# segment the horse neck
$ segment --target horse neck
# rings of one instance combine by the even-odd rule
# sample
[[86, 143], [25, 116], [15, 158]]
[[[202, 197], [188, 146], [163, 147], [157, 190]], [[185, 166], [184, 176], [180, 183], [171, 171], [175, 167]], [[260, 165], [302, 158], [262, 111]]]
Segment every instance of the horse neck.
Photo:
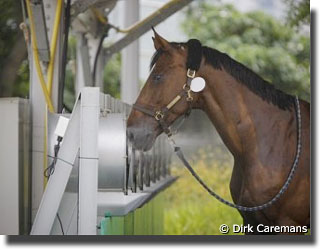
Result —
[[[285, 130], [291, 130], [296, 128], [292, 125], [294, 120], [291, 112], [282, 110], [272, 104], [268, 103], [252, 92], [245, 86], [236, 81], [233, 77], [223, 70], [217, 70], [209, 66], [203, 66], [199, 73], [206, 81], [208, 88], [203, 92], [199, 102], [201, 106], [200, 108], [204, 110], [216, 128], [223, 141], [235, 158], [247, 159], [263, 161], [268, 159], [261, 159], [261, 148], [273, 144], [275, 139], [270, 135], [276, 125], [276, 132], [286, 134]], [[288, 127], [288, 120], [292, 121]]]

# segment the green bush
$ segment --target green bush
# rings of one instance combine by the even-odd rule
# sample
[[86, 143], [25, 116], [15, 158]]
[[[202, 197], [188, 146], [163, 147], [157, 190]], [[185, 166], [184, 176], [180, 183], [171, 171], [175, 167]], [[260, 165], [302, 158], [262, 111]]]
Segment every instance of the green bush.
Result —
[[[237, 210], [229, 207], [221, 203], [208, 194], [206, 190], [199, 184], [189, 172], [178, 163], [172, 166], [172, 174], [180, 178], [169, 188], [164, 192], [165, 196], [165, 218], [164, 234], [169, 235], [220, 235], [219, 228], [220, 224], [226, 224], [230, 226], [234, 224], [242, 224], [242, 219]], [[208, 155], [212, 154], [212, 148], [206, 150], [202, 150], [197, 153], [197, 161], [191, 161], [196, 171], [210, 187], [223, 197], [231, 201], [231, 196], [229, 190], [229, 184], [231, 176], [233, 163], [231, 158], [227, 157], [223, 162], [219, 161], [211, 161]]]

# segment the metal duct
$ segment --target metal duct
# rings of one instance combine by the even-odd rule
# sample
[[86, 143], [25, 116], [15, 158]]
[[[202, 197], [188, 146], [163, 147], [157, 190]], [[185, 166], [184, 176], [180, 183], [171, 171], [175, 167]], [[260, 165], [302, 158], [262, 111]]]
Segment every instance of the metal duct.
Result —
[[126, 127], [125, 118], [124, 114], [120, 113], [116, 113], [112, 114], [109, 114], [105, 117], [100, 117], [98, 145], [99, 149], [99, 163], [98, 184], [99, 188], [104, 189], [125, 189], [126, 167], [127, 163], [126, 156], [127, 158], [126, 150], [127, 145], [126, 138]]
[[[128, 189], [130, 189], [134, 192], [141, 191], [168, 175], [167, 167], [169, 163], [169, 158], [170, 152], [168, 149], [169, 146], [165, 137], [163, 136], [159, 136], [152, 149], [147, 152], [137, 151], [133, 149], [127, 142], [126, 133], [126, 124], [125, 115], [122, 113], [110, 113], [104, 117], [100, 117], [98, 146], [99, 148], [99, 166], [98, 183], [99, 189], [112, 190], [123, 190], [126, 194]], [[114, 105], [114, 108], [119, 108], [119, 105]]]

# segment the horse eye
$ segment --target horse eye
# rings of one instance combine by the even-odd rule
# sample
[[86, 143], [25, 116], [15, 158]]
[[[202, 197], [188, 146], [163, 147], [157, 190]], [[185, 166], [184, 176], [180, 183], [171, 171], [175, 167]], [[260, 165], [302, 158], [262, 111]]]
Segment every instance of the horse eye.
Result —
[[158, 81], [161, 80], [162, 75], [155, 75], [152, 77], [154, 81]]

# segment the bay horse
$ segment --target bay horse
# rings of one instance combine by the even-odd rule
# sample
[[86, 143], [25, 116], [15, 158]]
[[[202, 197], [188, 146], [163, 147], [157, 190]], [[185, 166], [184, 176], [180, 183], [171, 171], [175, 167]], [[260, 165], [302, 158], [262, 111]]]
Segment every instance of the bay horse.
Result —
[[[133, 108], [127, 122], [127, 135], [135, 149], [146, 151], [151, 148], [155, 140], [168, 127], [159, 125], [159, 119], [169, 126], [191, 108], [203, 110], [212, 122], [224, 143], [234, 158], [234, 164], [230, 184], [230, 190], [232, 198], [235, 204], [246, 206], [255, 206], [265, 203], [274, 197], [285, 182], [292, 166], [296, 154], [297, 136], [297, 118], [295, 112], [295, 98], [279, 90], [242, 64], [233, 59], [226, 54], [214, 49], [201, 45], [200, 41], [192, 39], [185, 43], [169, 42], [154, 31], [153, 43], [156, 50], [151, 62], [151, 72], [135, 103], [142, 108]], [[291, 183], [285, 193], [271, 206], [265, 209], [253, 212], [239, 211], [243, 219], [244, 225], [251, 225], [254, 229], [260, 224], [267, 226], [310, 226], [310, 103], [299, 99], [301, 118], [301, 152], [296, 171]], [[187, 92], [189, 96], [173, 103], [172, 100], [185, 88], [189, 78], [189, 72], [190, 64], [193, 69], [194, 77], [202, 77], [205, 81], [205, 88], [199, 92]], [[169, 102], [171, 106], [164, 113], [151, 116], [155, 110], [165, 107]], [[254, 234], [260, 233], [255, 229]]]

